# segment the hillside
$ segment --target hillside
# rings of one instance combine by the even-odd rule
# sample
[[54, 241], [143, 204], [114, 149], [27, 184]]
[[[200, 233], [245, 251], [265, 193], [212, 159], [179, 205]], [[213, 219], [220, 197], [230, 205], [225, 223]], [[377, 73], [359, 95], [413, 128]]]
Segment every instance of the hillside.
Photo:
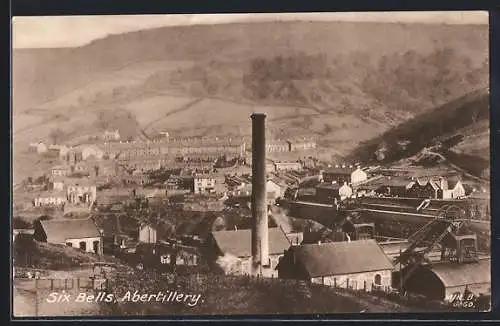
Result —
[[198, 301], [192, 307], [185, 303], [156, 303], [152, 302], [142, 303], [123, 302], [111, 307], [109, 315], [199, 315], [258, 315], [313, 314], [357, 313], [361, 311], [370, 312], [407, 312], [418, 311], [417, 309], [405, 307], [389, 301], [370, 296], [355, 295], [336, 290], [330, 287], [315, 284], [311, 285], [293, 280], [254, 278], [247, 276], [225, 276], [216, 274], [174, 275], [174, 278], [156, 276], [146, 272], [137, 272], [132, 276], [117, 279], [113, 291], [120, 298], [128, 291], [143, 293], [157, 293], [159, 289], [169, 289], [176, 284], [178, 290], [188, 294], [200, 295]]
[[456, 165], [458, 169], [462, 169], [474, 175], [489, 178], [490, 151], [489, 142], [489, 94], [485, 88], [468, 94], [435, 109], [424, 113], [384, 133], [380, 136], [363, 143], [351, 153], [350, 158], [354, 160], [360, 160], [366, 162], [392, 163], [410, 158], [415, 163], [426, 166], [430, 166], [447, 161], [452, 165]]
[[118, 128], [126, 139], [162, 130], [181, 135], [209, 135], [248, 134], [250, 130], [249, 116], [255, 109], [267, 111], [269, 131], [277, 136], [300, 135], [316, 137], [328, 155], [346, 155], [362, 141], [368, 140], [426, 110], [436, 107], [472, 90], [483, 88], [488, 84], [488, 28], [482, 26], [326, 22], [272, 22], [217, 25], [168, 27], [110, 36], [81, 47], [69, 49], [15, 50], [13, 56], [13, 126], [16, 161], [31, 161], [20, 154], [28, 143], [40, 139], [53, 140], [56, 133], [59, 141], [68, 141], [111, 128]]

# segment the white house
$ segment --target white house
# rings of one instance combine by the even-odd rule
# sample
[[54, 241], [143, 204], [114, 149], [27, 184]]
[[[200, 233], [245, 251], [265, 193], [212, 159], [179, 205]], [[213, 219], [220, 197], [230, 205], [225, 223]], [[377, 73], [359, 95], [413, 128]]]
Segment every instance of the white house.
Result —
[[352, 188], [348, 186], [346, 182], [344, 182], [344, 184], [338, 189], [340, 200], [343, 200], [352, 196], [353, 192]]
[[148, 243], [156, 243], [157, 241], [157, 229], [152, 226], [148, 224], [143, 224], [139, 229], [139, 233], [138, 240], [139, 242]]
[[351, 174], [351, 183], [352, 185], [356, 185], [367, 180], [368, 178], [368, 176], [366, 172], [364, 171], [358, 166]]
[[44, 191], [34, 198], [33, 203], [34, 207], [49, 206], [60, 206], [66, 203], [66, 197], [64, 193], [65, 192], [57, 191]]
[[443, 199], [452, 199], [461, 198], [465, 197], [466, 193], [465, 189], [461, 181], [459, 180], [447, 180], [441, 177], [440, 181], [440, 185], [443, 192]]

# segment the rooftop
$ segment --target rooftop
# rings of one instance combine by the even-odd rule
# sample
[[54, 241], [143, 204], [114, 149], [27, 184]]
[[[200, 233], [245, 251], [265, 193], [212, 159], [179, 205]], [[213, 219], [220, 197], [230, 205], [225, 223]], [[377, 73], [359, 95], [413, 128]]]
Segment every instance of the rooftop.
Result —
[[[212, 233], [217, 244], [222, 253], [229, 254], [239, 257], [247, 257], [251, 256], [251, 229], [241, 229], [243, 230], [216, 231]], [[269, 228], [269, 254], [282, 254], [291, 246], [285, 234], [278, 228]]]
[[363, 240], [347, 242], [333, 242], [318, 244], [307, 244], [290, 248], [296, 254], [296, 259], [302, 263], [310, 277], [327, 276], [351, 274], [364, 272], [386, 270], [393, 270], [393, 264], [385, 254], [382, 249], [375, 241], [376, 240]]
[[66, 219], [62, 220], [51, 220], [39, 221], [46, 235], [49, 242], [57, 243], [61, 243], [69, 239], [77, 239], [84, 238], [101, 237], [100, 233], [97, 227], [92, 219]]
[[429, 269], [435, 273], [446, 287], [462, 286], [468, 284], [478, 284], [491, 282], [491, 258], [486, 259], [481, 259], [476, 263], [463, 264], [441, 263], [433, 264]]
[[356, 170], [356, 167], [332, 167], [334, 168], [329, 168], [324, 170], [324, 173], [335, 174], [349, 174], [349, 175], [354, 171]]

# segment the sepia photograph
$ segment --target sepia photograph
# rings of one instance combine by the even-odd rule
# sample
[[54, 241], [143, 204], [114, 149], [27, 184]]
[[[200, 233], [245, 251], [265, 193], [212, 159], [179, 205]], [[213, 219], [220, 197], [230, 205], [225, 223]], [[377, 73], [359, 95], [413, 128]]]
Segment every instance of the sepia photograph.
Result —
[[12, 18], [12, 123], [11, 284], [13, 317], [51, 317], [238, 316], [253, 315], [274, 316], [391, 313], [483, 312], [491, 310], [491, 269], [489, 19], [487, 11], [432, 11], [426, 12], [361, 12], [51, 16], [17, 16]]

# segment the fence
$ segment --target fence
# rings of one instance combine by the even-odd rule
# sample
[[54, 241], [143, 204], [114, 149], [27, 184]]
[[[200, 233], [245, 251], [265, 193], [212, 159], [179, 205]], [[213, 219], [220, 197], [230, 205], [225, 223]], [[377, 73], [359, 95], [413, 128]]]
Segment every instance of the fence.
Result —
[[35, 291], [42, 291], [46, 290], [55, 291], [59, 291], [66, 290], [64, 291], [75, 290], [105, 290], [109, 288], [112, 282], [108, 279], [82, 278], [75, 278], [57, 279], [53, 278], [33, 279], [28, 278], [20, 280], [28, 287]]

